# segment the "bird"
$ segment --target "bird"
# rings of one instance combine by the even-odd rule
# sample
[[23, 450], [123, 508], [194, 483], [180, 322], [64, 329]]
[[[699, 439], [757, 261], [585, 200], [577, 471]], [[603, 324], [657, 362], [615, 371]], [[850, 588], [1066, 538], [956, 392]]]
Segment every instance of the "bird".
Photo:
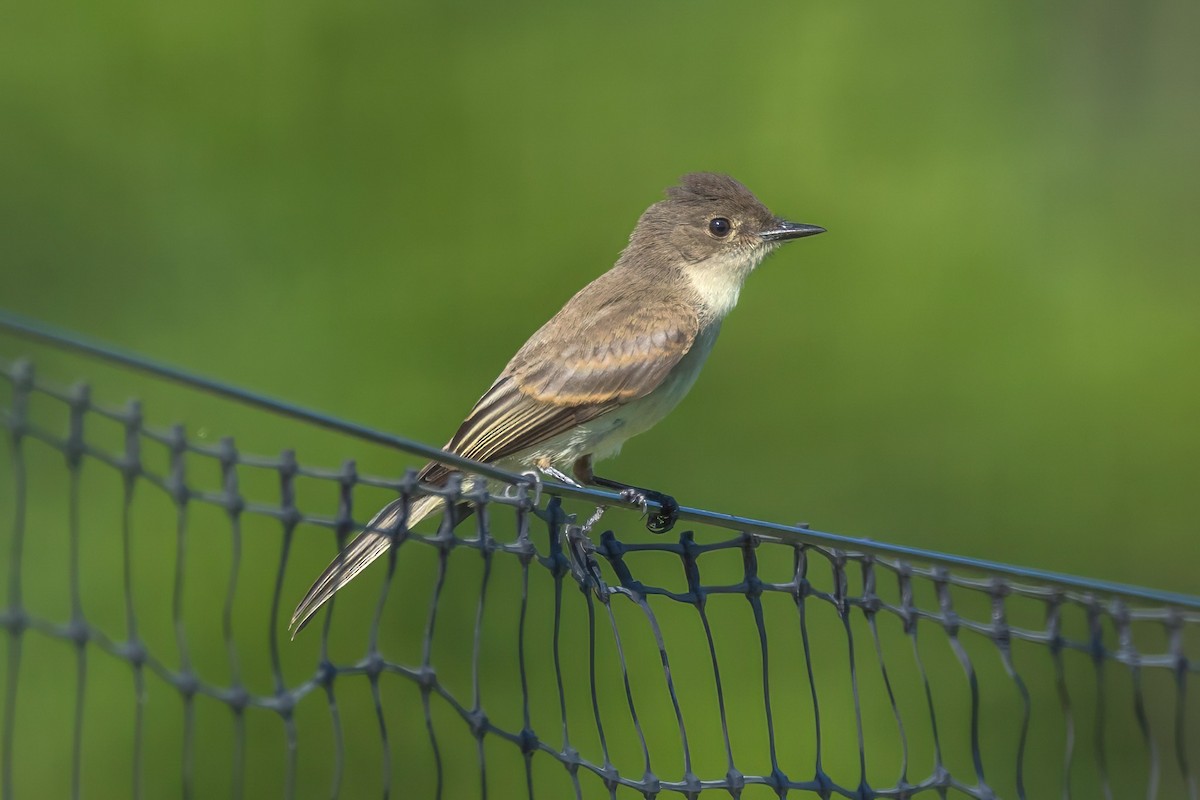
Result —
[[[593, 472], [593, 463], [616, 454], [626, 440], [649, 429], [670, 412], [689, 391], [713, 347], [725, 319], [737, 303], [745, 278], [783, 242], [826, 232], [821, 226], [791, 222], [775, 215], [743, 185], [727, 175], [701, 171], [685, 175], [642, 214], [614, 266], [579, 291], [520, 348], [468, 415], [443, 449], [469, 459], [519, 471], [528, 469], [566, 483], [617, 489], [624, 500], [644, 506], [652, 498], [662, 509], [648, 518], [649, 530], [663, 533], [673, 525], [678, 506], [670, 496], [600, 477]], [[441, 496], [423, 495], [407, 502], [401, 497], [381, 509], [314, 582], [293, 613], [290, 626], [294, 638], [326, 601], [390, 548], [393, 530], [402, 522], [409, 529], [446, 505]], [[417, 475], [419, 482], [443, 487], [455, 469], [432, 460]]]

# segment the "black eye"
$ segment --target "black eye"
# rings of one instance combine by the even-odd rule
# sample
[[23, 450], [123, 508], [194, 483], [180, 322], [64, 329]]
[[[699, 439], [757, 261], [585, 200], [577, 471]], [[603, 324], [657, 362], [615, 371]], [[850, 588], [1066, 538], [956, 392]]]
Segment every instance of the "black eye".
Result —
[[710, 221], [708, 227], [710, 232], [715, 236], [719, 238], [725, 238], [730, 232], [732, 227], [730, 222], [727, 218], [721, 217], [716, 217]]

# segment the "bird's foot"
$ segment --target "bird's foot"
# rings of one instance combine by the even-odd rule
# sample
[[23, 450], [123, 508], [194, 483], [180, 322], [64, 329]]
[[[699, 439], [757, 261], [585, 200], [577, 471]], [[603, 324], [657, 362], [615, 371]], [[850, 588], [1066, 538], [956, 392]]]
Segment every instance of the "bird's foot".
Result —
[[[592, 484], [615, 490], [623, 501], [639, 507], [642, 511], [643, 516], [647, 516], [647, 529], [654, 533], [665, 533], [673, 527], [678, 518], [679, 506], [673, 497], [662, 493], [629, 485], [614, 480], [592, 475]], [[647, 508], [650, 501], [657, 503], [661, 508], [651, 514]]]
[[648, 514], [648, 499], [645, 493], [640, 489], [633, 487], [629, 487], [619, 491], [620, 498], [623, 502], [638, 506], [644, 516]]
[[671, 530], [678, 519], [679, 505], [673, 497], [662, 493], [652, 492], [648, 495], [660, 504], [661, 508], [649, 516], [647, 523], [647, 527], [651, 532], [661, 534]]
[[[669, 531], [677, 521], [679, 506], [673, 497], [659, 492], [635, 487], [628, 487], [620, 491], [621, 500], [636, 505], [641, 509], [643, 516], [647, 517], [646, 526], [650, 532], [660, 534]], [[654, 501], [660, 505], [660, 509], [651, 513], [648, 509], [648, 501]]]

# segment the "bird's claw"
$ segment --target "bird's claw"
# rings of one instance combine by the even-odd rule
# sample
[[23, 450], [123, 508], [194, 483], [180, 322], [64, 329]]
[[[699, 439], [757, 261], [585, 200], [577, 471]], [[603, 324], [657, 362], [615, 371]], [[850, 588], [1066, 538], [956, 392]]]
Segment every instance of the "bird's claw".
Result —
[[647, 522], [647, 528], [653, 533], [661, 534], [671, 530], [678, 518], [679, 506], [675, 499], [671, 496], [659, 493], [653, 493], [653, 498], [659, 502], [661, 509], [650, 516]]
[[[658, 492], [631, 487], [620, 491], [621, 500], [640, 507], [643, 516], [648, 517], [646, 523], [647, 529], [653, 533], [661, 534], [671, 530], [678, 518], [679, 505], [672, 496]], [[660, 510], [650, 513], [647, 503], [652, 500], [660, 505]]]
[[620, 499], [624, 502], [638, 506], [644, 517], [648, 512], [647, 504], [648, 498], [645, 492], [634, 487], [628, 487], [619, 492]]

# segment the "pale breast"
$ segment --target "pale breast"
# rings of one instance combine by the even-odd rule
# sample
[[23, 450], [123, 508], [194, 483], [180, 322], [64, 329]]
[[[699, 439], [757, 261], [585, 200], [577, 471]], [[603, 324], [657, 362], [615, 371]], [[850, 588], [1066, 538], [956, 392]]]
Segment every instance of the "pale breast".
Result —
[[653, 427], [674, 409], [692, 387], [711, 350], [720, 329], [720, 323], [715, 323], [699, 333], [691, 349], [667, 375], [659, 386], [648, 395], [626, 403], [605, 414], [516, 455], [511, 460], [526, 468], [540, 459], [546, 458], [565, 471], [580, 456], [591, 454], [596, 461], [616, 454], [626, 440]]

